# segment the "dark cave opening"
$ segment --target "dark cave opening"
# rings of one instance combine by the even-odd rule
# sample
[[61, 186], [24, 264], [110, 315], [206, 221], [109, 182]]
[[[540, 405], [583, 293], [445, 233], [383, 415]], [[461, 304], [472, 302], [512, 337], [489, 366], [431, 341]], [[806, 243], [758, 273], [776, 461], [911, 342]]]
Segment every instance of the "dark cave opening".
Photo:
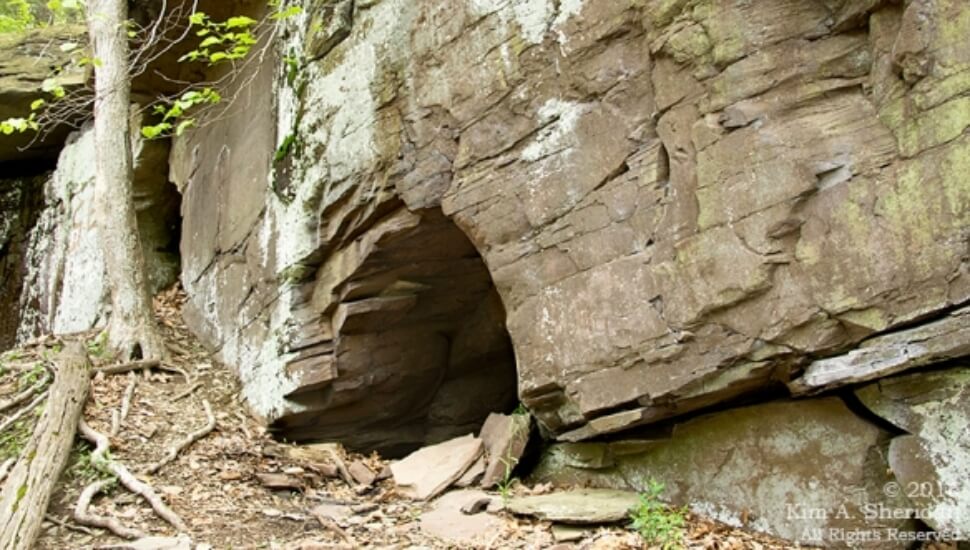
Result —
[[[286, 439], [339, 441], [356, 450], [376, 450], [389, 457], [400, 456], [419, 447], [469, 433], [477, 433], [489, 412], [510, 412], [517, 405], [517, 376], [512, 344], [505, 325], [505, 310], [485, 263], [465, 234], [437, 208], [406, 214], [411, 223], [378, 239], [354, 272], [333, 289], [336, 305], [326, 315], [333, 340], [319, 348], [327, 353], [307, 359], [314, 370], [330, 369], [333, 379], [290, 397], [310, 410], [278, 420], [273, 427]], [[325, 264], [317, 278], [327, 277]]]

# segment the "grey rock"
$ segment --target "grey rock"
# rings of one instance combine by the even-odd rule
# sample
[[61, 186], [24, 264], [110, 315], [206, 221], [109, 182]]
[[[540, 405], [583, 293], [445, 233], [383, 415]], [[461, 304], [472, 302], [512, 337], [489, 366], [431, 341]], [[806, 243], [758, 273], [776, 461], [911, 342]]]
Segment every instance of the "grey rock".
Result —
[[885, 379], [857, 390], [860, 401], [874, 413], [912, 434], [893, 439], [889, 451], [889, 463], [898, 483], [899, 490], [908, 497], [919, 517], [939, 532], [963, 539], [970, 537], [970, 368], [962, 366], [939, 371], [914, 373]]
[[513, 514], [531, 516], [543, 520], [578, 525], [593, 525], [619, 522], [629, 519], [630, 513], [639, 503], [638, 496], [635, 492], [605, 489], [586, 489], [550, 493], [541, 495], [519, 496], [510, 498], [504, 508]]
[[[805, 544], [839, 545], [829, 534], [831, 529], [838, 531], [879, 532], [883, 539], [874, 547], [883, 548], [890, 528], [904, 532], [914, 526], [908, 519], [866, 520], [866, 505], [903, 509], [909, 505], [904, 498], [889, 498], [883, 491], [884, 485], [892, 480], [886, 458], [890, 434], [858, 417], [838, 398], [781, 401], [713, 413], [677, 424], [668, 439], [553, 445], [545, 454], [529, 480], [534, 483], [549, 482], [562, 486], [590, 486], [645, 491], [653, 479], [666, 485], [662, 498], [675, 505], [687, 505], [697, 514]], [[602, 446], [602, 453], [590, 453], [589, 446]]]

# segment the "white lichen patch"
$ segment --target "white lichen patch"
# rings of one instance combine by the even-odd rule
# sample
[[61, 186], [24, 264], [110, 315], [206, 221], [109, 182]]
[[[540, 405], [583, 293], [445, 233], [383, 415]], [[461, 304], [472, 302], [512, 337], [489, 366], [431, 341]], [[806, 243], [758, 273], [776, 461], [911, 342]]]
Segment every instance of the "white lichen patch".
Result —
[[539, 122], [545, 126], [537, 134], [535, 138], [521, 153], [522, 160], [534, 162], [559, 152], [568, 151], [576, 142], [574, 133], [581, 117], [588, 107], [584, 104], [551, 98], [538, 111]]
[[556, 9], [553, 0], [472, 0], [471, 5], [475, 13], [481, 16], [496, 14], [504, 26], [514, 25], [524, 40], [531, 44], [538, 44], [542, 43], [556, 16]]

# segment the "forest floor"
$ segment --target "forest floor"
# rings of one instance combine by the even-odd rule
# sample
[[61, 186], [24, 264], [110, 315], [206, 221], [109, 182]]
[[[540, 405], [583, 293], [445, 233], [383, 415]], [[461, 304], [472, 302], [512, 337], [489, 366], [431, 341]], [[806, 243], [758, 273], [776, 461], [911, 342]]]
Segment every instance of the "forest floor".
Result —
[[[156, 306], [172, 356], [170, 369], [95, 377], [83, 417], [96, 430], [107, 435], [118, 424], [111, 441], [111, 456], [135, 471], [158, 460], [188, 434], [207, 427], [214, 416], [215, 426], [153, 476], [138, 476], [152, 486], [188, 526], [195, 549], [238, 549], [261, 548], [286, 550], [336, 548], [454, 548], [470, 546], [441, 540], [422, 528], [422, 518], [432, 504], [409, 500], [398, 493], [392, 479], [379, 480], [370, 487], [351, 486], [334, 473], [334, 465], [300, 453], [299, 448], [275, 442], [257, 420], [250, 417], [241, 399], [238, 381], [231, 370], [215, 361], [180, 321], [183, 297], [175, 289], [156, 298]], [[122, 540], [105, 531], [81, 527], [73, 520], [73, 510], [84, 487], [101, 475], [90, 463], [90, 446], [78, 439], [68, 466], [52, 498], [44, 530], [36, 549], [125, 548]], [[46, 339], [4, 354], [0, 378], [0, 399], [36, 382], [42, 371], [35, 366], [48, 363], [64, 340]], [[770, 549], [791, 547], [768, 538], [691, 516], [686, 529], [686, 549]], [[93, 502], [90, 512], [115, 518], [154, 536], [176, 536], [173, 528], [158, 517], [142, 499], [117, 487]], [[498, 512], [499, 526], [477, 548], [549, 548], [557, 545], [549, 523]], [[560, 548], [618, 549], [647, 547], [641, 538], [624, 525], [594, 529]], [[12, 456], [29, 436], [34, 416], [29, 415], [0, 435], [0, 463]], [[374, 472], [388, 471], [381, 457], [353, 455], [333, 446], [343, 463], [362, 459]], [[107, 363], [93, 334], [76, 336], [85, 339], [93, 362], [104, 367]], [[318, 513], [320, 505], [338, 505], [351, 512], [334, 519]], [[527, 492], [544, 490], [519, 484], [512, 491]], [[120, 412], [127, 393], [130, 405], [123, 421]], [[284, 485], [280, 491], [267, 488], [266, 482]], [[203, 401], [211, 405], [213, 417], [208, 416]]]

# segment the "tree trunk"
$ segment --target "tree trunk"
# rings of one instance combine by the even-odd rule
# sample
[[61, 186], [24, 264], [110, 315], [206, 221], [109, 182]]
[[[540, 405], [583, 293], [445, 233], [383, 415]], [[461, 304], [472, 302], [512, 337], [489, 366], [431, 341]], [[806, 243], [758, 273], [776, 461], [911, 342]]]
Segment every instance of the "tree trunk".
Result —
[[0, 550], [19, 550], [32, 547], [39, 533], [53, 489], [67, 463], [90, 384], [90, 366], [82, 344], [70, 344], [57, 360], [57, 373], [50, 389], [45, 411], [7, 480], [0, 495]]
[[100, 212], [99, 230], [111, 294], [112, 310], [108, 327], [109, 345], [127, 358], [159, 358], [164, 356], [164, 348], [155, 325], [142, 247], [139, 239], [132, 184], [133, 175], [129, 107], [130, 99], [129, 52], [127, 33], [128, 0], [90, 0], [87, 5], [89, 32], [95, 60], [95, 87], [94, 128], [96, 147], [96, 198]]

